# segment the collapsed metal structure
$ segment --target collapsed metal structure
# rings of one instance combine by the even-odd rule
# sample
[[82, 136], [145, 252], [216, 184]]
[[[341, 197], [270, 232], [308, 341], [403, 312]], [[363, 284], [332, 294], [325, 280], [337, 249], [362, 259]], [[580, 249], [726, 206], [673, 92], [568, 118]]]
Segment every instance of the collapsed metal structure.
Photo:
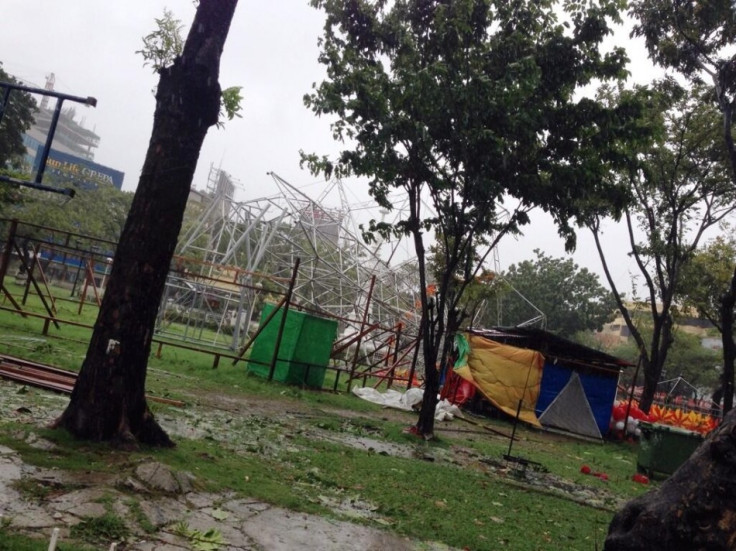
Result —
[[[156, 324], [156, 338], [160, 342], [178, 341], [181, 346], [239, 360], [244, 358], [260, 329], [264, 304], [271, 302], [284, 311], [293, 308], [338, 321], [338, 337], [331, 350], [336, 369], [342, 364], [352, 379], [371, 377], [412, 382], [417, 366], [421, 372], [419, 282], [416, 263], [413, 257], [396, 262], [401, 241], [379, 241], [369, 247], [363, 240], [355, 214], [374, 205], [349, 202], [341, 181], [333, 180], [316, 200], [273, 173], [269, 173], [279, 191], [271, 196], [240, 202], [234, 201], [235, 184], [227, 172], [212, 168], [205, 193], [193, 191], [189, 207], [198, 213], [181, 232], [178, 249], [171, 265]], [[0, 264], [0, 283], [8, 272], [11, 256], [15, 254], [25, 288], [22, 304], [33, 287], [43, 303], [48, 316], [44, 332], [51, 321], [58, 327], [51, 281], [71, 286], [71, 296], [79, 288], [79, 313], [88, 298], [100, 303], [116, 244], [90, 237], [11, 221]], [[0, 290], [19, 313], [24, 310], [3, 284]], [[325, 206], [326, 197], [339, 198], [339, 207]], [[495, 273], [499, 273], [498, 256], [494, 255]], [[499, 323], [502, 309], [500, 301], [497, 307]], [[537, 322], [539, 315], [523, 325]]]
[[[398, 354], [400, 349], [410, 347], [417, 334], [420, 315], [417, 305], [418, 279], [415, 262], [409, 259], [393, 267], [380, 256], [381, 251], [391, 259], [400, 243], [381, 242], [370, 248], [361, 238], [353, 210], [362, 206], [351, 204], [339, 179], [331, 182], [320, 198], [314, 199], [275, 174], [269, 173], [280, 193], [258, 199], [240, 202], [234, 200], [235, 183], [225, 171], [211, 168], [206, 194], [201, 194], [200, 214], [193, 225], [182, 232], [176, 257], [170, 271], [157, 323], [158, 334], [235, 350], [242, 349], [256, 330], [264, 301], [276, 302], [287, 293], [292, 305], [308, 312], [339, 320], [340, 333], [334, 353], [344, 352], [352, 346], [361, 348], [363, 356]], [[322, 205], [327, 195], [340, 197], [340, 207], [332, 208]]]

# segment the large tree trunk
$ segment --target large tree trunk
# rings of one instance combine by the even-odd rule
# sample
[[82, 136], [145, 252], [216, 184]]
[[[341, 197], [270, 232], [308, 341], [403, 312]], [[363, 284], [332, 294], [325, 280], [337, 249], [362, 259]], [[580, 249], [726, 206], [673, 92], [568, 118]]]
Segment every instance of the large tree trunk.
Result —
[[665, 313], [661, 318], [655, 321], [655, 325], [650, 347], [651, 353], [648, 359], [644, 357], [644, 361], [642, 364], [644, 376], [644, 386], [639, 404], [639, 408], [646, 413], [648, 413], [654, 400], [658, 384], [662, 378], [662, 374], [669, 350], [674, 342], [672, 334], [673, 320], [669, 314]]
[[723, 422], [679, 469], [656, 490], [632, 500], [615, 516], [609, 528], [604, 551], [687, 551], [707, 549], [713, 551], [736, 549], [736, 411], [732, 411]]
[[411, 231], [417, 257], [418, 271], [420, 283], [420, 298], [422, 313], [422, 319], [419, 337], [422, 341], [424, 360], [424, 393], [417, 422], [415, 426], [417, 433], [427, 439], [433, 438], [434, 418], [438, 400], [437, 396], [439, 389], [439, 375], [436, 364], [438, 354], [437, 335], [441, 333], [443, 326], [440, 308], [434, 297], [428, 297], [427, 280], [426, 253], [421, 229], [419, 223], [421, 206], [421, 185], [415, 185], [407, 187], [410, 209]]
[[[422, 338], [424, 345], [423, 349], [425, 361], [424, 386], [424, 393], [418, 419], [416, 426], [418, 433], [428, 439], [433, 438], [433, 434], [436, 408], [438, 402], [439, 382], [439, 373], [436, 364], [437, 355], [435, 342], [426, 331]], [[422, 324], [427, 327], [431, 322]]]
[[438, 354], [437, 335], [442, 325], [439, 315], [436, 311], [438, 305], [435, 301], [435, 297], [429, 297], [427, 292], [425, 255], [421, 236], [417, 234], [415, 240], [420, 275], [421, 297], [423, 316], [420, 326], [424, 360], [424, 393], [416, 426], [417, 433], [428, 439], [433, 438], [434, 420], [439, 389], [439, 375], [436, 364]]
[[731, 281], [729, 289], [721, 299], [721, 309], [723, 356], [722, 390], [723, 394], [723, 410], [724, 414], [728, 413], [733, 407], [734, 383], [734, 363], [736, 360], [736, 343], [733, 336], [734, 326], [734, 307], [736, 304], [736, 270], [735, 268]]
[[93, 440], [117, 440], [167, 446], [174, 445], [154, 419], [145, 400], [145, 380], [155, 321], [169, 266], [175, 247], [200, 150], [207, 130], [218, 121], [221, 91], [218, 81], [220, 58], [237, 0], [201, 0], [182, 54], [170, 67], [161, 70], [152, 135], [136, 193], [115, 256], [106, 291], [84, 362], [68, 406], [56, 423], [78, 437]]
[[655, 396], [657, 385], [659, 382], [661, 374], [661, 369], [657, 369], [646, 357], [642, 361], [642, 369], [644, 381], [642, 392], [639, 402], [639, 408], [648, 414]]

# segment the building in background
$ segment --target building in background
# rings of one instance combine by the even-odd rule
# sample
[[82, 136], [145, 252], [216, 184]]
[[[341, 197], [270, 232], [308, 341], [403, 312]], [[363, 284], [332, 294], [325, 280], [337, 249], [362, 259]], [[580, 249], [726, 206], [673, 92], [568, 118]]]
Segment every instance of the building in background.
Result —
[[[65, 185], [71, 184], [83, 189], [95, 189], [101, 184], [109, 184], [121, 190], [125, 173], [94, 162], [95, 149], [99, 146], [100, 138], [95, 132], [84, 127], [84, 121], [77, 122], [75, 108], [71, 106], [61, 110], [55, 132], [51, 150], [48, 157], [44, 180], [50, 180], [51, 186], [56, 181]], [[55, 106], [55, 99], [44, 96], [40, 102], [38, 111], [34, 115], [34, 124], [23, 136], [26, 153], [25, 161], [29, 170], [35, 174], [39, 167], [39, 162], [49, 131]], [[45, 88], [51, 92], [54, 88], [55, 77], [52, 72], [47, 78]]]
[[[714, 338], [710, 336], [715, 330], [715, 326], [707, 320], [698, 316], [697, 312], [692, 310], [680, 312], [675, 321], [677, 330], [697, 336], [701, 341], [701, 346], [714, 350], [722, 349], [722, 343], [720, 337]], [[613, 347], [628, 342], [631, 338], [631, 333], [621, 313], [617, 310], [615, 319], [611, 322], [604, 324], [601, 330], [596, 335], [596, 339], [606, 347]], [[651, 323], [649, 305], [645, 303], [637, 303], [631, 302], [626, 304], [632, 317], [637, 321], [637, 325], [645, 326]]]

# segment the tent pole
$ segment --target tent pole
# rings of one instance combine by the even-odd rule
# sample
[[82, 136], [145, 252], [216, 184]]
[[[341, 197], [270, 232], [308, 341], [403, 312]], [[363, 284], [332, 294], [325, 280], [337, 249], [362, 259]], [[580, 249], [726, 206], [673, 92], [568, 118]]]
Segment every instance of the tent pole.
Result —
[[523, 398], [520, 399], [518, 404], [513, 426], [511, 436], [509, 443], [509, 448], [507, 453], [507, 457], [511, 457], [511, 453], [517, 427], [523, 402]]

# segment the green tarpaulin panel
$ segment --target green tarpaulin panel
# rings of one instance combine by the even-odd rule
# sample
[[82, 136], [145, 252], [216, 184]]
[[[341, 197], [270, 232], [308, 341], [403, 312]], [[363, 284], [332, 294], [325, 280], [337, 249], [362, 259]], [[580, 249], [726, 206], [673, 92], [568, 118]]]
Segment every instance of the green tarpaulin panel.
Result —
[[[337, 321], [319, 317], [302, 312], [289, 310], [287, 316], [273, 377], [276, 381], [314, 387], [322, 387], [332, 347], [337, 331]], [[248, 370], [262, 377], [268, 377], [283, 312], [278, 312], [265, 327], [255, 341], [248, 361]], [[260, 326], [263, 327], [266, 319], [276, 306], [266, 303], [262, 312]]]

